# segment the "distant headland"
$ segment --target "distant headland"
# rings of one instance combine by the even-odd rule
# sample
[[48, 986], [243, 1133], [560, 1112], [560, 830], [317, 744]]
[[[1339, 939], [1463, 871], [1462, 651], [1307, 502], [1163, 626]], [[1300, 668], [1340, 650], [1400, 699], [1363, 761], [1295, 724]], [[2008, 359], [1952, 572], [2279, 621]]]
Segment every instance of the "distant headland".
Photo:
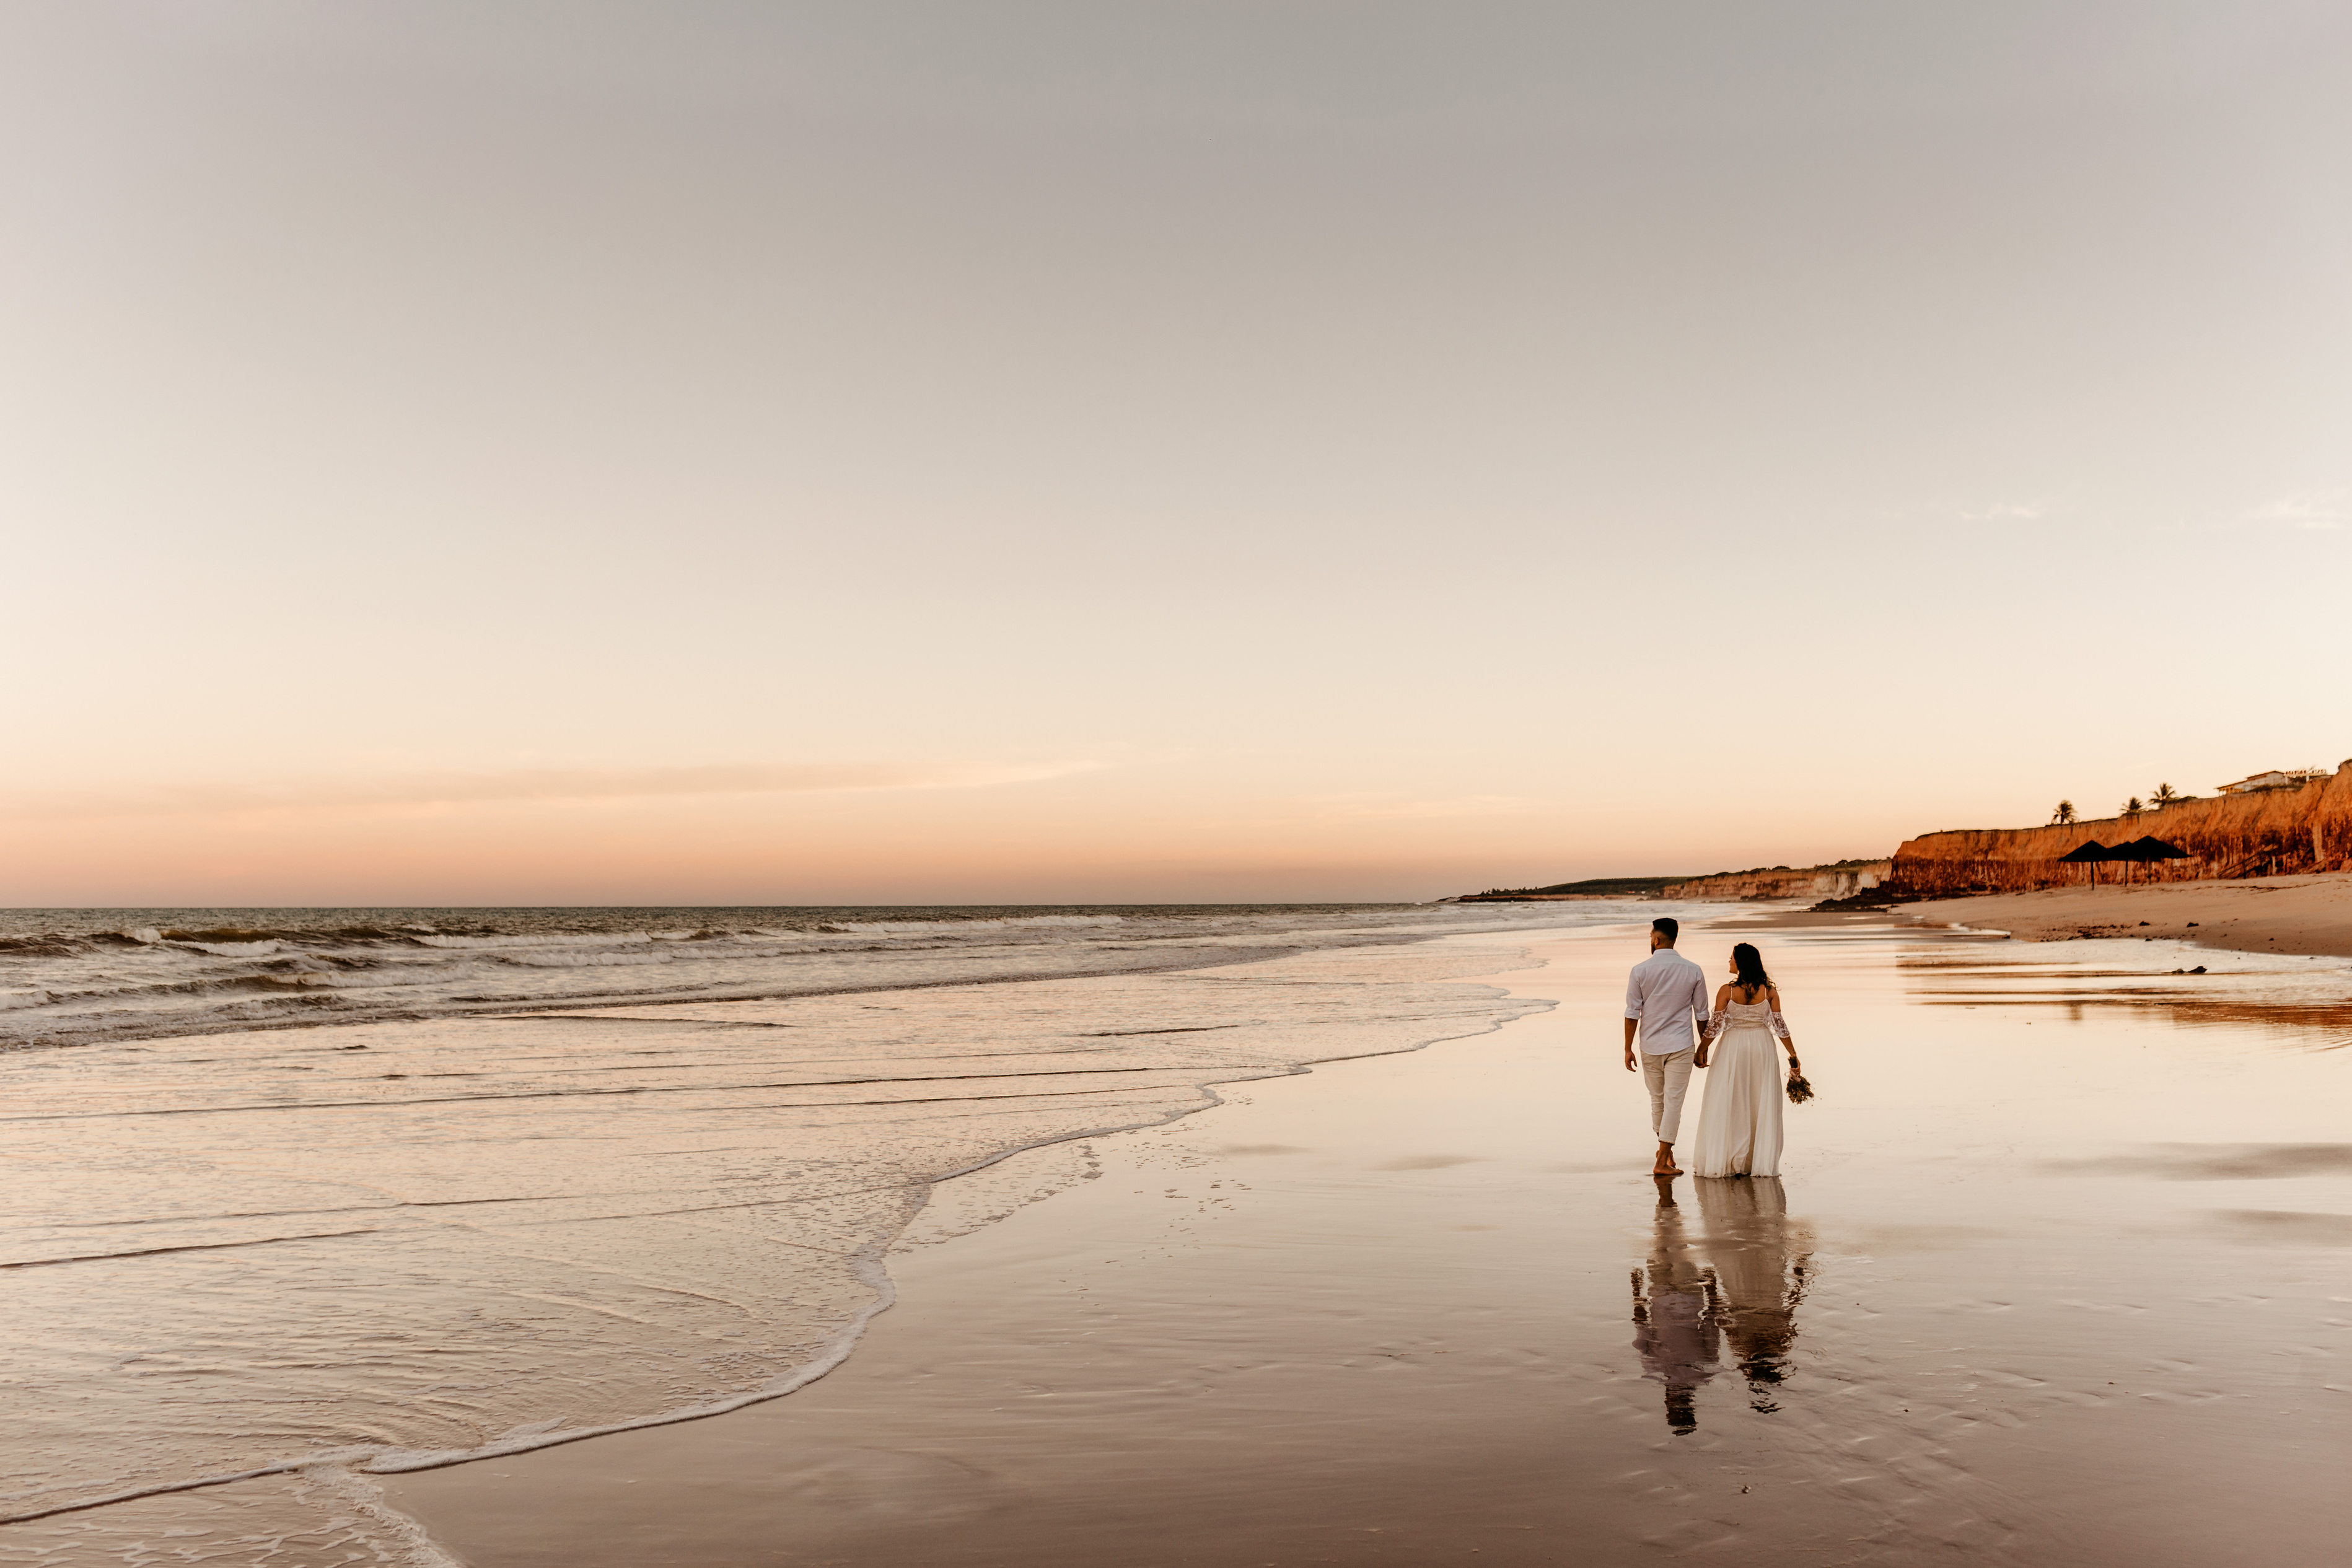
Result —
[[1700, 875], [1601, 878], [1542, 887], [1490, 890], [1439, 901], [1456, 903], [1528, 902], [1599, 898], [1651, 898], [1708, 902], [1760, 901], [1810, 897], [1831, 900], [1847, 898], [1881, 886], [1892, 863], [1886, 859], [1856, 859], [1802, 868], [1782, 865]]

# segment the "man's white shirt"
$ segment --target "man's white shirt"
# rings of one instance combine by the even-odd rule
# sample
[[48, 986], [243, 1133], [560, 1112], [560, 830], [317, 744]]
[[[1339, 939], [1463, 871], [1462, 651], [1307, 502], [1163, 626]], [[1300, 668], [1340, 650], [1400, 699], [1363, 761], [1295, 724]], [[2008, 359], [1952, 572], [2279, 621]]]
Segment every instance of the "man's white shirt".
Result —
[[1648, 959], [1635, 966], [1629, 974], [1624, 1017], [1641, 1021], [1641, 1044], [1644, 1053], [1665, 1055], [1695, 1047], [1693, 1015], [1703, 1030], [1710, 1015], [1705, 975], [1699, 967], [1670, 948], [1660, 948]]

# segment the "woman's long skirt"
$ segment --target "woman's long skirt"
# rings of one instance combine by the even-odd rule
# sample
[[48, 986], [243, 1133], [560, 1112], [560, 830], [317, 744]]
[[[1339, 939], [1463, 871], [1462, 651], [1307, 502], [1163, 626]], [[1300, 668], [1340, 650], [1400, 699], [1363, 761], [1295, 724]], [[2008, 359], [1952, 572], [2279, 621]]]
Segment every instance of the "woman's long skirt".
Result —
[[1782, 1116], [1783, 1085], [1779, 1041], [1768, 1027], [1736, 1025], [1726, 1030], [1711, 1049], [1702, 1110], [1691, 1169], [1699, 1176], [1776, 1176], [1783, 1141]]

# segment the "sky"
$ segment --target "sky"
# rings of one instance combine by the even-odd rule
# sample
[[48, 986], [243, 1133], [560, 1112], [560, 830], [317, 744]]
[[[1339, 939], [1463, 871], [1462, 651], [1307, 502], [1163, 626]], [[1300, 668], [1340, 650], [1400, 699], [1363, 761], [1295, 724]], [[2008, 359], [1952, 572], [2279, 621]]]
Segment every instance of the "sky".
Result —
[[1078, 3], [0, 0], [0, 650], [13, 676], [0, 729], [0, 905], [977, 903], [1414, 900], [1487, 887], [1881, 856], [1914, 832], [2110, 813], [2122, 798], [2352, 755], [2352, 11], [2333, 0], [1549, 4]]

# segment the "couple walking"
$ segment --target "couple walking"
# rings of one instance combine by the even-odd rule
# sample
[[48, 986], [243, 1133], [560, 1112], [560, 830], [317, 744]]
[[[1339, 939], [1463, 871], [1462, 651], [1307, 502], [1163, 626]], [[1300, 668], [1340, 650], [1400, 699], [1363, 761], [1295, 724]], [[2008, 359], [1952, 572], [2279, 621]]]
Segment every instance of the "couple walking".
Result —
[[1777, 1068], [1775, 1039], [1788, 1049], [1790, 1075], [1796, 1079], [1801, 1066], [1780, 1009], [1780, 997], [1753, 946], [1741, 942], [1731, 950], [1730, 981], [1718, 988], [1710, 1008], [1704, 971], [1675, 950], [1679, 923], [1669, 917], [1653, 921], [1650, 958], [1633, 967], [1629, 977], [1625, 1002], [1624, 1065], [1630, 1071], [1641, 1071], [1650, 1093], [1657, 1146], [1654, 1175], [1681, 1175], [1674, 1154], [1692, 1068], [1709, 1069], [1692, 1166], [1699, 1176], [1776, 1176], [1782, 1141], [1781, 1082]]

